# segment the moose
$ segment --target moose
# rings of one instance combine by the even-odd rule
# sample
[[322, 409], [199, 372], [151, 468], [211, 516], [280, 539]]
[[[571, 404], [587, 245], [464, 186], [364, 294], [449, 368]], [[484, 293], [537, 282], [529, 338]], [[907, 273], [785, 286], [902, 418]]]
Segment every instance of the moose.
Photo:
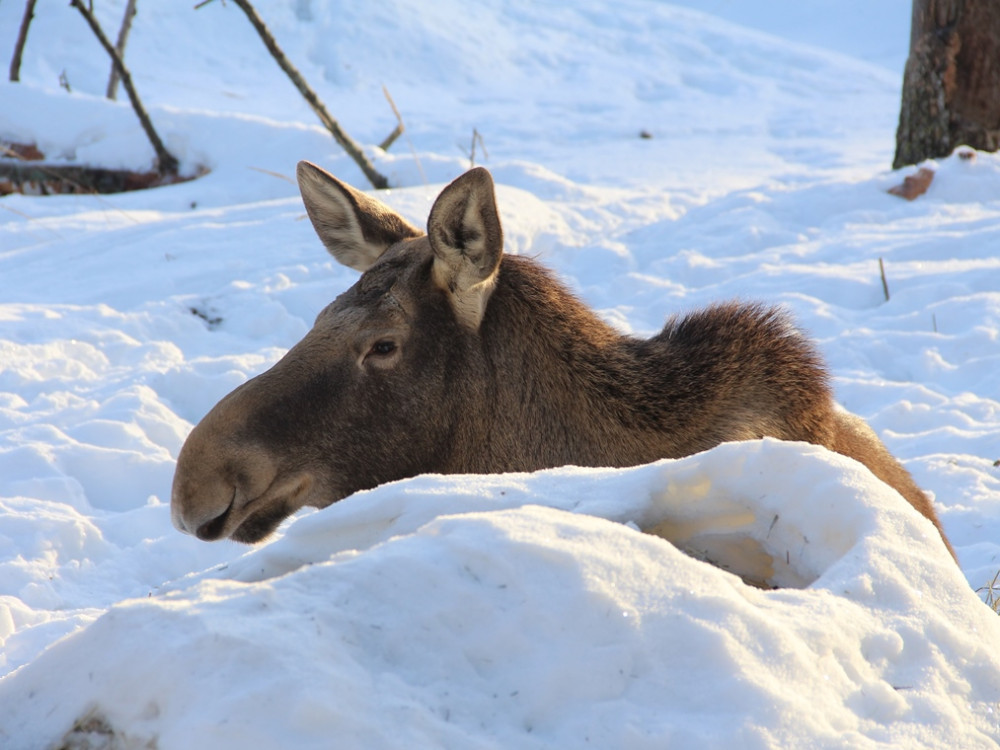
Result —
[[826, 368], [815, 348], [782, 311], [757, 304], [725, 303], [669, 320], [661, 332], [646, 340], [621, 334], [598, 317], [536, 260], [503, 253], [503, 237], [492, 177], [484, 168], [473, 168], [444, 188], [430, 210], [426, 235], [376, 199], [345, 184], [310, 162], [299, 162], [296, 173], [307, 213], [322, 243], [337, 261], [362, 272], [357, 282], [320, 312], [312, 329], [271, 368], [227, 394], [193, 429], [179, 454], [172, 490], [172, 518], [176, 528], [205, 540], [261, 541], [284, 519], [304, 506], [324, 507], [358, 491], [422, 473], [480, 473], [523, 472], [564, 465], [622, 467], [694, 454], [724, 442], [769, 438], [815, 443], [861, 462], [935, 525], [954, 556], [929, 499], [864, 421], [834, 404]]

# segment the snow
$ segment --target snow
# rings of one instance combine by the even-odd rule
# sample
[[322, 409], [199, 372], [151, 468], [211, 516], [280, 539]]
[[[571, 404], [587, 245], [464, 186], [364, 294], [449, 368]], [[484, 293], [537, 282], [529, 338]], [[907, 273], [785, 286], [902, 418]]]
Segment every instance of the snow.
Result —
[[[126, 57], [153, 122], [187, 174], [210, 168], [203, 178], [150, 191], [102, 196], [10, 196], [0, 199], [0, 747], [48, 748], [72, 730], [113, 747], [568, 747], [995, 747], [1000, 739], [1000, 620], [980, 599], [1000, 567], [1000, 158], [941, 159], [929, 192], [911, 204], [885, 193], [910, 171], [889, 171], [911, 2], [741, 2], [482, 2], [295, 3], [258, 8], [286, 52], [395, 187], [377, 196], [420, 226], [441, 185], [465, 170], [474, 127], [484, 137], [476, 158], [493, 172], [509, 251], [539, 257], [621, 330], [648, 336], [670, 315], [729, 298], [784, 304], [828, 358], [839, 403], [865, 418], [932, 496], [962, 566], [954, 566], [929, 523], [860, 465], [816, 447], [770, 440], [728, 445], [685, 459], [622, 470], [561, 468], [530, 475], [419, 477], [360, 493], [324, 510], [301, 512], [261, 546], [197, 542], [170, 527], [169, 490], [177, 454], [189, 429], [229, 390], [272, 364], [309, 329], [317, 312], [357, 277], [321, 250], [289, 175], [306, 158], [360, 187], [368, 186], [278, 70], [236, 5], [140, 4]], [[127, 102], [103, 100], [108, 63], [75, 9], [40, 1], [18, 84], [0, 83], [0, 139], [33, 142], [55, 159], [144, 170], [154, 157]], [[0, 2], [0, 59], [9, 60], [22, 5]], [[387, 87], [408, 128], [388, 153], [374, 147], [396, 124], [381, 86]], [[124, 2], [96, 4], [104, 28], [116, 30]], [[780, 587], [755, 589], [733, 573]]]

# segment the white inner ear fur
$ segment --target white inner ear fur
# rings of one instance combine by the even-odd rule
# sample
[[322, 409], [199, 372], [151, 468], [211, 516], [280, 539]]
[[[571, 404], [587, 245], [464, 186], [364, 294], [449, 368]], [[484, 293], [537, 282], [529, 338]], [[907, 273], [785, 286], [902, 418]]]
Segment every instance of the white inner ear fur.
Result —
[[460, 323], [475, 331], [478, 329], [485, 313], [487, 303], [495, 285], [496, 277], [495, 272], [486, 279], [465, 288], [453, 283], [456, 278], [470, 274], [461, 272], [457, 274], [443, 260], [437, 258], [433, 267], [433, 280], [438, 287], [448, 292], [454, 312]]

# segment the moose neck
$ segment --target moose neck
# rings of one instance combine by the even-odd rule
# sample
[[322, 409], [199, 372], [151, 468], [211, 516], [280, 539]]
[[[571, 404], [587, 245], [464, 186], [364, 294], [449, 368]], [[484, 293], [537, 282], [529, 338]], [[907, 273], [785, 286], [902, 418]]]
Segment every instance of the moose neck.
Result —
[[594, 314], [539, 265], [514, 256], [506, 256], [480, 332], [492, 389], [484, 419], [476, 421], [485, 432], [477, 438], [479, 448], [463, 470], [479, 470], [487, 462], [490, 470], [523, 471], [568, 464], [597, 466], [635, 464], [638, 458], [651, 460], [663, 456], [651, 435], [655, 427], [636, 405], [648, 391], [647, 370], [636, 359], [642, 343], [620, 334]]

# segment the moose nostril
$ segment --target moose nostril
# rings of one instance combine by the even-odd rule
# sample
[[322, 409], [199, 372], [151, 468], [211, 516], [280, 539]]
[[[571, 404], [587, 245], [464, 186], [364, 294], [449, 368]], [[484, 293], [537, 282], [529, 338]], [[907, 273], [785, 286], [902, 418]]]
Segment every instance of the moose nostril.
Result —
[[193, 523], [188, 524], [184, 523], [183, 518], [178, 518], [185, 531], [192, 533], [198, 538], [204, 541], [213, 541], [222, 538], [225, 526], [235, 505], [238, 489], [234, 487], [232, 491], [232, 495], [228, 504], [224, 510], [218, 515], [210, 520], [197, 526]]
[[220, 538], [233, 505], [230, 505], [223, 514], [208, 522], [198, 527], [194, 534], [203, 541], [213, 541]]

